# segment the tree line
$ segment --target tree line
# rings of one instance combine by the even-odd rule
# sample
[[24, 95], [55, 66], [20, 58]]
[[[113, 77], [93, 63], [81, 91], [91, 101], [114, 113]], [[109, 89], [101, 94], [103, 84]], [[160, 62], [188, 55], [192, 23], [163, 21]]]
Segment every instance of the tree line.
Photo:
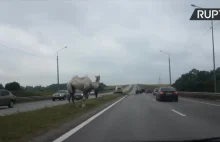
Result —
[[[183, 91], [200, 92], [214, 92], [214, 72], [212, 71], [203, 71], [205, 70], [200, 71], [196, 69], [193, 69], [187, 73], [180, 75], [182, 76], [178, 78], [172, 86], [176, 88], [179, 91]], [[217, 92], [220, 92], [220, 67], [216, 69], [216, 86]]]
[[[66, 86], [68, 85], [65, 83], [57, 85], [59, 84], [52, 84], [48, 86], [44, 87], [45, 86], [28, 86], [24, 87], [22, 86], [17, 82], [10, 82], [6, 84], [5, 83], [5, 88], [1, 83], [0, 85], [0, 89], [5, 89], [11, 91], [28, 91], [32, 92], [39, 91], [51, 91], [66, 90], [67, 88]], [[99, 87], [99, 91], [105, 90], [103, 89], [107, 86], [103, 83], [100, 83]]]

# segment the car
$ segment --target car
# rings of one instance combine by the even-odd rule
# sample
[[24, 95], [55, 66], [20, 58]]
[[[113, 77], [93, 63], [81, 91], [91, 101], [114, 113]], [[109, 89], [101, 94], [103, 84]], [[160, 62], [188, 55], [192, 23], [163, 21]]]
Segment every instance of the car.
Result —
[[9, 108], [13, 108], [15, 103], [16, 103], [16, 96], [15, 96], [9, 91], [4, 89], [0, 89], [0, 106], [8, 106]]
[[154, 91], [152, 90], [154, 89], [150, 88], [146, 90], [146, 93], [152, 93]]
[[138, 94], [142, 93], [141, 90], [137, 89], [136, 92], [136, 94]]
[[79, 100], [83, 99], [83, 92], [80, 90], [76, 90], [74, 96], [76, 100]]
[[153, 92], [153, 95], [156, 95], [158, 91], [159, 88], [155, 88]]
[[95, 91], [93, 90], [88, 94], [91, 95], [95, 95]]
[[115, 89], [114, 93], [123, 93], [122, 88], [121, 86], [117, 86]]
[[157, 93], [156, 96], [156, 100], [160, 101], [165, 100], [170, 100], [178, 102], [178, 93], [175, 88], [171, 87], [161, 87], [163, 88], [159, 88]]
[[68, 92], [67, 90], [61, 90], [57, 91], [57, 92], [53, 94], [52, 100], [55, 101], [57, 99], [61, 100], [65, 100], [67, 96]]

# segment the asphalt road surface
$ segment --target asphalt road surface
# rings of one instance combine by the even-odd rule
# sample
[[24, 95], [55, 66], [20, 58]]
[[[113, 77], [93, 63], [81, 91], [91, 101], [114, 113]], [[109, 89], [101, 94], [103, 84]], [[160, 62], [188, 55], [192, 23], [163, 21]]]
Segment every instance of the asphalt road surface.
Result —
[[[55, 106], [69, 103], [66, 98], [66, 100], [58, 101], [60, 100], [54, 101], [52, 101], [52, 97], [51, 96], [51, 100], [46, 100], [34, 102], [23, 103], [19, 104], [15, 104], [14, 108], [8, 108], [7, 106], [3, 107], [0, 107], [0, 116], [3, 116], [12, 114], [16, 113], [29, 111], [33, 110], [42, 109], [42, 108]], [[109, 93], [102, 93], [98, 95], [100, 96], [112, 94], [111, 92]], [[94, 96], [90, 96], [89, 98], [94, 98]]]
[[220, 103], [208, 101], [208, 102], [199, 100], [191, 99], [180, 98], [178, 102], [159, 102], [155, 100], [155, 96], [151, 94], [145, 94], [145, 93], [137, 95], [134, 94], [136, 86], [134, 86], [132, 90], [133, 94], [126, 97], [109, 109], [93, 120], [82, 128], [78, 127], [72, 135], [66, 137], [65, 142], [74, 142], [72, 141], [81, 142], [132, 142], [146, 141], [169, 140], [184, 140], [199, 139], [213, 137], [220, 137]]
[[[70, 103], [66, 100], [60, 101], [52, 101], [52, 99], [50, 100], [46, 100], [34, 102], [23, 103], [19, 104], [15, 104], [14, 108], [9, 108], [6, 106], [0, 107], [0, 116], [3, 116], [12, 114], [22, 112], [30, 111], [40, 109], [47, 107], [49, 107], [65, 104]], [[127, 86], [122, 90], [124, 91], [128, 91], [132, 86], [133, 85], [129, 85]], [[108, 95], [112, 94], [112, 92], [108, 92], [110, 93], [101, 93], [97, 96], [101, 96]], [[89, 99], [96, 97], [94, 96], [89, 96]]]

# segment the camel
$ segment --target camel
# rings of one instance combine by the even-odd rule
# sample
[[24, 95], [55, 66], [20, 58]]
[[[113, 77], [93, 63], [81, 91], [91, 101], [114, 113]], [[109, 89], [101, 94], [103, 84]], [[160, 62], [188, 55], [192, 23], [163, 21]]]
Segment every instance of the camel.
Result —
[[82, 91], [83, 92], [82, 107], [85, 107], [85, 103], [84, 103], [87, 98], [88, 100], [88, 93], [93, 89], [95, 90], [95, 94], [97, 94], [96, 96], [98, 95], [98, 91], [97, 91], [99, 86], [100, 78], [100, 76], [94, 76], [96, 77], [96, 81], [94, 82], [91, 81], [89, 77], [80, 77], [76, 76], [72, 78], [67, 84], [67, 88], [69, 95], [68, 100], [70, 103], [70, 98], [72, 98], [72, 101], [75, 105], [74, 93], [75, 95], [75, 90], [77, 89]]

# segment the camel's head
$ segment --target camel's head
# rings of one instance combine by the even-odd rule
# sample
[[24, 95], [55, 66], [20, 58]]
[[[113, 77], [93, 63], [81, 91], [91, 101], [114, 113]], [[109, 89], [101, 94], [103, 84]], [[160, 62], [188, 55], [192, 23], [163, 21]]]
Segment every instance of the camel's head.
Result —
[[99, 82], [100, 80], [100, 76], [95, 76], [96, 78], [96, 82]]

